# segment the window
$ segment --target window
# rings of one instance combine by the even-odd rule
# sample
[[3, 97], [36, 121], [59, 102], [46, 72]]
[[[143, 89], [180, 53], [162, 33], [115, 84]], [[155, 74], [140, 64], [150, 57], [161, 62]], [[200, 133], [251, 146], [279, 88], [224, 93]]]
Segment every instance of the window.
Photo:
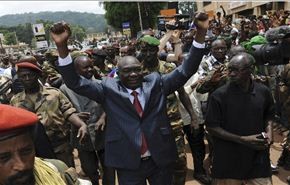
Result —
[[207, 5], [211, 4], [211, 1], [204, 1], [203, 4], [203, 6], [207, 6]]

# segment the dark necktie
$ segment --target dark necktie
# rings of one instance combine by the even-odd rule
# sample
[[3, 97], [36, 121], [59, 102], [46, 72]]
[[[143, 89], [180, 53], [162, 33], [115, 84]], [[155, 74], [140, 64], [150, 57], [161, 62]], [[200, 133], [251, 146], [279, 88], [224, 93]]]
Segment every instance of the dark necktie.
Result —
[[[143, 115], [143, 110], [140, 102], [138, 98], [138, 92], [134, 91], [132, 91], [131, 95], [135, 96], [134, 97], [133, 104], [136, 110], [140, 117], [144, 116]], [[141, 155], [143, 155], [148, 149], [146, 140], [144, 135], [142, 131], [141, 135], [142, 139], [141, 148]]]

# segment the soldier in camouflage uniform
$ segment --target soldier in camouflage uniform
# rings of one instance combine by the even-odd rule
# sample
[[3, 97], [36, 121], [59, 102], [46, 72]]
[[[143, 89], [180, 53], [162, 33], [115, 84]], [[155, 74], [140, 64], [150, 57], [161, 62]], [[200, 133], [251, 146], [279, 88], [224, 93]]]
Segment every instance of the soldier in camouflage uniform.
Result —
[[90, 54], [89, 56], [92, 60], [94, 65], [94, 72], [95, 70], [94, 76], [95, 78], [100, 80], [108, 74], [107, 71], [108, 71], [104, 62], [107, 55], [105, 51], [101, 49], [93, 49]]
[[40, 123], [43, 124], [51, 145], [57, 159], [64, 161], [70, 167], [74, 166], [74, 164], [72, 152], [72, 148], [69, 143], [69, 136], [70, 126], [69, 122], [79, 127], [79, 131], [78, 136], [80, 137], [81, 141], [87, 133], [87, 126], [77, 115], [75, 109], [63, 93], [62, 94], [59, 90], [52, 87], [46, 87], [41, 85], [38, 81], [41, 75], [42, 71], [37, 65], [35, 57], [28, 56], [21, 58], [16, 66], [19, 79], [22, 83], [25, 90], [13, 96], [10, 103], [14, 106], [23, 108], [36, 113], [39, 118]]
[[119, 56], [116, 56], [116, 49], [112, 44], [108, 44], [110, 45], [107, 45], [105, 49], [106, 55], [106, 59], [104, 63], [105, 65], [105, 74], [109, 77], [115, 77], [116, 75], [117, 69], [117, 65], [119, 58]]
[[[281, 115], [280, 117], [285, 119], [286, 124], [284, 123], [287, 128], [289, 129], [290, 117], [290, 88], [289, 90], [290, 84], [290, 64], [287, 64], [284, 68], [284, 69], [281, 75], [281, 80], [278, 86], [278, 90], [279, 102], [281, 102], [282, 103], [281, 108]], [[287, 136], [283, 145], [283, 150], [280, 157], [278, 161], [278, 166], [280, 166], [287, 170], [290, 170], [290, 131]]]
[[[170, 120], [171, 126], [172, 127], [178, 152], [178, 158], [175, 164], [173, 179], [173, 185], [184, 185], [185, 183], [187, 167], [186, 164], [186, 159], [185, 144], [183, 130], [183, 125], [180, 113], [178, 107], [178, 100], [175, 94], [172, 94], [167, 97], [167, 113]], [[141, 41], [141, 50], [140, 54], [145, 57], [139, 62], [143, 63], [143, 68], [144, 76], [153, 72], [158, 72], [162, 74], [166, 74], [172, 71], [177, 66], [173, 63], [167, 63], [163, 61], [158, 60], [157, 55], [158, 50], [159, 40], [153, 37], [146, 35], [140, 39]]]
[[56, 68], [53, 64], [57, 61], [58, 57], [58, 53], [55, 49], [51, 49], [46, 52], [45, 53], [45, 57], [46, 61], [43, 62], [42, 67], [42, 71], [43, 71], [42, 75], [42, 79], [43, 83], [47, 83], [50, 86], [58, 88], [61, 86], [62, 82], [62, 78], [60, 74], [58, 72]]

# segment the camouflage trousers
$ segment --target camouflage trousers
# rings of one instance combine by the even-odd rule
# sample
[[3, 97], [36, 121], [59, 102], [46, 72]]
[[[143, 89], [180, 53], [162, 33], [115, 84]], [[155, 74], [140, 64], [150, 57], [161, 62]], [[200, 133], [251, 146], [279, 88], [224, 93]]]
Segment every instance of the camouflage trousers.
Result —
[[283, 149], [281, 154], [278, 160], [278, 166], [282, 167], [286, 170], [290, 170], [290, 134], [289, 132], [287, 136], [284, 140], [283, 145]]
[[171, 122], [171, 126], [173, 130], [173, 132], [175, 139], [176, 144], [178, 153], [178, 158], [175, 163], [174, 165], [174, 169], [172, 185], [183, 185], [185, 184], [187, 169], [187, 162], [185, 148], [185, 143], [183, 129], [183, 124], [181, 119], [174, 121]]

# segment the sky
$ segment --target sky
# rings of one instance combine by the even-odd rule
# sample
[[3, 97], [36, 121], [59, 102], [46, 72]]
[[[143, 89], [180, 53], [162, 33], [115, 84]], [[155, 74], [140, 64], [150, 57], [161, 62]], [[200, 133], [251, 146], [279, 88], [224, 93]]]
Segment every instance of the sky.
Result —
[[104, 14], [105, 10], [99, 5], [99, 1], [0, 1], [0, 16], [6, 15], [9, 14], [16, 14], [33, 12], [34, 13], [45, 11], [70, 11], [85, 12], [99, 14]]

